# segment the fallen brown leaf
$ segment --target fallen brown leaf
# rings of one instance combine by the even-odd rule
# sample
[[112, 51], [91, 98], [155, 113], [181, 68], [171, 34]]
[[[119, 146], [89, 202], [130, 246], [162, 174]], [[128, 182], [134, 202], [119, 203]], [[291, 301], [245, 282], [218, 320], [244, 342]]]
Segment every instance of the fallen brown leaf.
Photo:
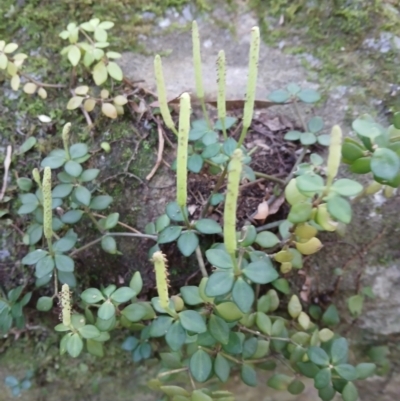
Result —
[[258, 206], [257, 212], [253, 218], [257, 220], [264, 220], [268, 217], [269, 213], [269, 206], [267, 202], [268, 201], [261, 202]]

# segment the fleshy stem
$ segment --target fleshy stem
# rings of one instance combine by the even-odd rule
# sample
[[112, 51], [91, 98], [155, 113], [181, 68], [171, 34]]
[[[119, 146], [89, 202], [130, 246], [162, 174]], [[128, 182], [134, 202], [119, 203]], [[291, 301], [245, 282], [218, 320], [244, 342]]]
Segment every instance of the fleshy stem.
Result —
[[[180, 98], [179, 130], [178, 138], [177, 161], [177, 202], [185, 217], [184, 208], [186, 207], [187, 199], [187, 171], [188, 149], [188, 141], [190, 126], [190, 98], [188, 93], [183, 93]], [[184, 221], [186, 222], [187, 218], [186, 216]]]
[[197, 22], [193, 20], [192, 27], [192, 35], [193, 57], [193, 62], [195, 73], [196, 93], [201, 105], [204, 116], [208, 126], [211, 130], [211, 124], [205, 102], [204, 90], [202, 76], [202, 68], [200, 46], [200, 41], [198, 27]]
[[241, 149], [235, 149], [228, 167], [228, 178], [227, 191], [224, 212], [224, 229], [223, 233], [224, 237], [224, 242], [226, 250], [231, 257], [236, 273], [239, 269], [236, 259], [236, 221], [237, 201], [239, 194], [239, 187], [242, 168], [242, 160], [243, 154]]
[[196, 255], [200, 270], [203, 276], [204, 277], [208, 277], [208, 274], [205, 265], [202, 253], [201, 252], [200, 246], [197, 246], [195, 251]]
[[166, 91], [162, 67], [162, 62], [160, 56], [156, 55], [154, 62], [154, 67], [157, 87], [158, 99], [160, 107], [161, 114], [165, 123], [167, 127], [177, 135], [179, 134], [176, 129], [169, 110]]
[[251, 33], [251, 40], [249, 56], [249, 72], [247, 84], [246, 100], [245, 101], [243, 117], [243, 126], [241, 134], [238, 143], [239, 148], [243, 143], [251, 123], [253, 117], [254, 105], [256, 89], [258, 69], [259, 52], [260, 44], [260, 35], [258, 27], [253, 27]]
[[69, 134], [71, 126], [71, 123], [66, 123], [63, 128], [62, 137], [64, 149], [66, 153], [67, 159], [70, 160], [69, 145]]
[[51, 182], [51, 171], [50, 167], [45, 167], [44, 172], [42, 185], [43, 199], [43, 230], [45, 238], [46, 238], [50, 254], [53, 254], [52, 243], [53, 230], [52, 229], [52, 205]]
[[221, 50], [218, 55], [217, 63], [218, 79], [218, 92], [217, 101], [218, 117], [221, 124], [224, 138], [227, 139], [226, 126], [225, 128], [226, 112], [226, 92], [225, 88], [226, 82], [226, 69], [225, 54], [223, 50]]

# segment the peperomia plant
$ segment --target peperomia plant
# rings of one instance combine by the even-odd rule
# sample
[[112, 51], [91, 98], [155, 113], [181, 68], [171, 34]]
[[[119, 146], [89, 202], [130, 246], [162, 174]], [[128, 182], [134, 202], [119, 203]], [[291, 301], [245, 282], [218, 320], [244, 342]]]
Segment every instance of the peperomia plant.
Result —
[[[177, 138], [176, 175], [176, 200], [166, 205], [164, 214], [146, 225], [145, 232], [112, 232], [119, 223], [119, 213], [97, 214], [110, 206], [112, 199], [109, 195], [96, 195], [99, 186], [91, 185], [101, 171], [84, 167], [90, 156], [85, 143], [70, 144], [70, 124], [65, 125], [62, 135], [64, 148], [51, 151], [42, 161], [43, 174], [37, 168], [32, 171], [33, 180], [20, 178], [20, 187], [27, 192], [36, 184], [36, 193], [21, 193], [19, 214], [33, 217], [23, 240], [31, 249], [22, 260], [23, 265], [34, 266], [37, 288], [49, 284], [53, 278], [53, 296], [41, 296], [37, 302], [37, 309], [44, 312], [52, 309], [55, 298], [59, 298], [62, 321], [54, 330], [64, 333], [60, 345], [60, 353], [77, 357], [85, 350], [101, 358], [105, 352], [103, 343], [109, 340], [113, 331], [122, 329], [129, 333], [122, 345], [136, 363], [159, 354], [161, 367], [157, 376], [148, 385], [163, 394], [163, 400], [186, 401], [234, 400], [234, 394], [196, 383], [209, 383], [213, 378], [225, 383], [234, 371], [239, 371], [242, 381], [249, 386], [256, 386], [260, 376], [256, 370], [269, 370], [267, 385], [299, 395], [305, 388], [302, 377], [312, 378], [321, 400], [330, 401], [340, 392], [344, 401], [357, 401], [358, 395], [354, 382], [374, 375], [375, 365], [367, 362], [354, 365], [349, 362], [348, 341], [332, 330], [340, 319], [336, 306], [332, 304], [324, 310], [315, 304], [308, 308], [292, 290], [288, 278], [303, 267], [303, 258], [319, 251], [323, 245], [318, 237], [321, 231], [332, 232], [352, 220], [351, 198], [372, 192], [353, 180], [337, 177], [341, 161], [354, 165], [357, 160], [369, 158], [369, 165], [379, 185], [394, 185], [399, 171], [397, 126], [387, 130], [365, 118], [354, 126], [364, 145], [343, 138], [340, 126], [334, 126], [329, 134], [318, 135], [323, 127], [322, 118], [314, 117], [298, 131], [286, 135], [289, 140], [300, 140], [304, 147], [286, 180], [251, 169], [252, 152], [244, 146], [253, 117], [260, 37], [258, 28], [252, 28], [248, 82], [242, 122], [227, 115], [225, 95], [225, 54], [220, 52], [218, 58], [218, 119], [213, 121], [205, 105], [198, 29], [194, 22], [192, 39], [197, 93], [204, 113], [204, 119], [191, 121], [191, 100], [188, 93], [181, 94], [178, 127], [169, 111], [160, 56], [156, 55], [154, 63], [160, 109], [165, 125]], [[111, 283], [106, 287], [84, 289], [79, 295], [80, 301], [75, 303], [70, 291], [77, 287], [73, 259], [80, 251], [100, 243], [104, 251], [117, 254], [116, 236], [125, 236], [154, 240], [148, 255], [154, 265], [157, 296], [148, 301], [139, 297], [144, 286], [140, 272], [135, 272], [128, 286], [119, 287]], [[276, 185], [268, 203], [283, 195], [290, 209], [287, 216], [272, 228], [250, 221], [243, 224], [237, 218], [241, 182], [254, 182], [258, 176], [270, 181]], [[202, 277], [197, 285], [185, 285], [171, 295], [165, 249], [174, 241], [184, 257], [195, 255]], [[217, 183], [195, 219], [188, 211], [188, 173], [204, 172], [205, 165]], [[14, 289], [0, 300], [0, 330], [8, 331], [23, 305], [29, 302], [30, 292], [18, 302], [22, 289]], [[66, 51], [76, 64], [80, 61], [76, 51], [90, 51], [78, 44], [77, 34], [81, 31], [94, 32], [96, 41], [105, 42], [105, 26], [93, 19], [89, 26], [71, 26], [62, 34], [72, 42]], [[288, 102], [296, 107], [298, 101], [309, 103], [320, 100], [319, 93], [291, 84], [287, 89], [274, 92], [269, 98], [279, 103]], [[98, 238], [77, 248], [78, 236], [73, 227], [86, 215], [100, 234]], [[316, 152], [304, 163], [311, 146], [317, 142], [328, 146], [327, 162]], [[223, 206], [223, 224], [213, 219], [211, 213], [216, 205]], [[181, 380], [181, 375], [187, 375], [190, 385], [183, 387], [170, 383]], [[58, 207], [64, 212], [58, 218], [54, 212]], [[238, 141], [232, 136], [240, 131]]]

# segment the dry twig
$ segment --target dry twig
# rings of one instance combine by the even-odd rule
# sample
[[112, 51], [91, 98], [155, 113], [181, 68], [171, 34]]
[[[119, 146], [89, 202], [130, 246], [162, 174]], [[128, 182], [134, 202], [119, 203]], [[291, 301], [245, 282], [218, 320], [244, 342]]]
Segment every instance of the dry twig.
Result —
[[158, 168], [162, 161], [162, 157], [164, 148], [164, 140], [163, 131], [160, 123], [157, 120], [158, 130], [158, 135], [159, 143], [158, 150], [157, 159], [156, 163], [150, 173], [146, 176], [146, 180], [149, 181], [154, 175], [157, 172]]
[[9, 169], [11, 163], [12, 149], [11, 145], [8, 145], [7, 150], [6, 157], [4, 161], [4, 170], [3, 183], [2, 188], [0, 194], [0, 200], [2, 200], [5, 194], [7, 188], [7, 184]]

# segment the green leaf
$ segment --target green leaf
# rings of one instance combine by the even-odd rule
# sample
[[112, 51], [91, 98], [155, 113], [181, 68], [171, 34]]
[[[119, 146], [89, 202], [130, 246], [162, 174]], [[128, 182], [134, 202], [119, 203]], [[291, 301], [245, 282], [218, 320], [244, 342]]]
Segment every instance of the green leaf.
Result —
[[27, 152], [36, 145], [37, 141], [35, 137], [28, 137], [30, 138], [26, 139], [20, 147], [19, 150], [19, 154], [21, 155]]
[[[213, 401], [213, 398], [212, 398], [206, 394], [201, 390], [197, 390], [193, 391], [190, 401]], [[179, 401], [178, 399], [177, 401]], [[181, 401], [183, 401], [182, 399]]]
[[70, 47], [68, 53], [68, 58], [70, 62], [73, 66], [77, 66], [80, 60], [81, 56], [81, 52], [78, 46], [74, 45]]
[[234, 301], [239, 308], [243, 313], [247, 313], [250, 311], [254, 301], [255, 296], [252, 287], [240, 276], [236, 281], [233, 287], [232, 292], [232, 297]]
[[75, 246], [76, 240], [77, 239], [75, 235], [74, 236], [70, 236], [66, 235], [60, 239], [55, 242], [53, 246], [53, 250], [56, 252], [66, 252], [70, 250]]
[[225, 382], [228, 381], [230, 374], [230, 365], [228, 361], [228, 360], [219, 353], [218, 353], [214, 361], [214, 370], [215, 374], [221, 382]]
[[113, 199], [111, 196], [107, 195], [99, 195], [101, 196], [96, 196], [91, 202], [89, 208], [93, 210], [103, 210], [107, 208], [111, 203]]
[[363, 380], [367, 378], [372, 376], [375, 372], [376, 368], [376, 365], [373, 363], [361, 363], [356, 366], [357, 379]]
[[84, 170], [80, 176], [79, 179], [81, 182], [89, 182], [95, 179], [96, 179], [100, 172], [100, 170], [98, 169], [86, 169], [88, 170]]
[[184, 256], [189, 257], [194, 252], [197, 247], [199, 243], [199, 240], [197, 235], [192, 231], [188, 231], [182, 234], [181, 234], [177, 242], [177, 245], [179, 249]]
[[299, 140], [302, 133], [299, 131], [293, 130], [288, 132], [287, 132], [284, 137], [285, 141], [286, 140], [292, 141]]
[[52, 258], [50, 255], [43, 258], [42, 258], [37, 262], [35, 270], [35, 274], [37, 278], [40, 278], [52, 272], [54, 268], [55, 265], [53, 257]]
[[230, 256], [225, 250], [219, 249], [210, 249], [206, 251], [206, 257], [210, 264], [218, 268], [223, 269], [231, 269], [233, 268], [233, 264], [232, 260]]
[[351, 204], [345, 199], [339, 196], [333, 196], [328, 198], [327, 205], [328, 211], [333, 218], [337, 220], [346, 224], [349, 224], [352, 218], [352, 213]]
[[331, 359], [332, 365], [346, 364], [347, 360], [348, 352], [348, 344], [346, 339], [342, 337], [333, 341], [330, 351]]
[[266, 260], [253, 262], [247, 265], [243, 270], [243, 274], [249, 279], [253, 282], [259, 284], [266, 284], [272, 282], [278, 278], [279, 276], [278, 272], [272, 267], [272, 262], [268, 259]]
[[104, 296], [103, 295], [98, 289], [94, 288], [89, 288], [82, 292], [81, 296], [82, 300], [89, 304], [94, 304], [99, 302], [100, 301], [104, 300]]
[[101, 305], [98, 311], [98, 317], [101, 319], [106, 320], [111, 319], [114, 315], [115, 317], [115, 306], [110, 302], [112, 301], [107, 300]]
[[324, 368], [319, 371], [314, 378], [314, 384], [315, 388], [319, 389], [323, 389], [331, 383], [331, 370], [328, 368]]
[[272, 323], [270, 318], [265, 313], [261, 312], [257, 312], [256, 315], [256, 324], [260, 331], [264, 333], [264, 334], [271, 335], [272, 333]]
[[304, 174], [296, 178], [296, 184], [299, 191], [313, 193], [320, 192], [324, 187], [324, 181], [321, 176], [317, 175]]
[[320, 370], [314, 363], [310, 362], [299, 362], [298, 361], [297, 366], [302, 374], [307, 377], [310, 378], [314, 378], [316, 375]]
[[226, 294], [226, 293], [230, 292], [233, 286], [235, 277], [233, 271], [222, 272], [224, 271], [219, 271], [212, 273], [208, 280], [205, 288], [205, 292], [208, 297], [213, 297]]
[[400, 160], [398, 155], [392, 150], [385, 148], [377, 148], [374, 153], [372, 157], [370, 166], [375, 178], [385, 181], [390, 181], [394, 179], [398, 173], [400, 169]]
[[181, 349], [186, 340], [186, 333], [180, 322], [181, 321], [175, 321], [169, 328], [167, 333], [165, 337], [165, 339], [168, 345], [173, 351], [177, 351]]
[[229, 302], [223, 302], [216, 306], [216, 312], [217, 310], [219, 316], [221, 316], [225, 321], [229, 322], [233, 322], [239, 320], [243, 317], [243, 314], [234, 302], [227, 301]]
[[224, 201], [225, 197], [225, 195], [218, 193], [213, 195], [212, 195], [210, 203], [211, 205], [216, 206], [220, 203]]
[[312, 89], [302, 89], [297, 95], [298, 99], [305, 103], [315, 103], [319, 101], [321, 97], [320, 98], [320, 94], [316, 91]]
[[347, 300], [349, 310], [354, 317], [358, 317], [361, 315], [363, 307], [364, 300], [364, 296], [359, 294], [351, 297]]
[[103, 61], [99, 61], [94, 67], [92, 71], [94, 80], [96, 85], [100, 86], [101, 85], [107, 80], [108, 74], [107, 68]]
[[241, 370], [241, 378], [243, 382], [247, 385], [252, 387], [256, 387], [257, 385], [257, 377], [255, 369], [250, 365], [246, 364], [243, 364]]
[[305, 132], [300, 135], [300, 143], [301, 141], [302, 145], [307, 146], [314, 144], [317, 142], [317, 138], [314, 133], [309, 132]]
[[194, 173], [199, 173], [201, 170], [203, 166], [204, 161], [202, 157], [201, 156], [197, 154], [192, 154], [188, 159], [188, 170]]
[[319, 132], [323, 128], [324, 124], [322, 117], [318, 116], [315, 116], [310, 119], [308, 123], [308, 128], [310, 132], [315, 133]]
[[119, 218], [119, 213], [113, 213], [108, 216], [107, 217], [105, 221], [104, 226], [105, 229], [109, 230], [113, 228], [118, 224]]
[[199, 349], [192, 355], [190, 359], [189, 366], [190, 372], [194, 379], [200, 383], [205, 382], [208, 378], [212, 370], [212, 361], [209, 355], [203, 350]]
[[227, 344], [229, 340], [229, 336], [230, 330], [228, 324], [221, 318], [211, 313], [208, 324], [208, 329], [210, 333], [216, 340], [222, 344]]
[[91, 198], [91, 194], [89, 190], [85, 187], [81, 186], [79, 186], [74, 189], [74, 196], [78, 202], [86, 206], [89, 206]]
[[49, 167], [52, 169], [56, 169], [62, 166], [66, 161], [65, 153], [64, 152], [64, 156], [49, 156], [42, 160], [41, 165], [41, 167]]
[[322, 321], [325, 325], [330, 326], [332, 326], [337, 325], [340, 321], [338, 311], [335, 305], [330, 305], [326, 310], [323, 315], [322, 317]]
[[128, 287], [122, 287], [118, 289], [111, 295], [111, 298], [114, 302], [121, 303], [127, 302], [135, 296], [136, 294], [132, 288]]
[[270, 101], [277, 103], [284, 103], [288, 101], [290, 97], [290, 93], [287, 91], [282, 89], [278, 89], [269, 94], [267, 97]]
[[138, 271], [136, 272], [135, 272], [130, 281], [129, 286], [129, 287], [133, 289], [136, 295], [138, 295], [141, 291], [143, 287], [143, 281], [141, 275], [142, 274]]
[[73, 177], [79, 177], [83, 170], [82, 166], [78, 163], [72, 160], [68, 160], [64, 166], [64, 168], [66, 173]]
[[86, 339], [92, 339], [98, 337], [100, 334], [100, 332], [98, 328], [93, 325], [85, 325], [78, 330], [82, 337]]
[[264, 231], [257, 234], [255, 241], [257, 244], [264, 248], [269, 248], [273, 247], [279, 243], [280, 241], [278, 237], [274, 234], [268, 231]]
[[54, 256], [56, 268], [60, 271], [67, 272], [73, 272], [74, 270], [74, 261], [69, 256], [57, 254]]
[[155, 229], [156, 233], [158, 233], [168, 227], [171, 222], [170, 218], [166, 214], [162, 214], [164, 215], [159, 216], [156, 221], [155, 224]]
[[348, 382], [344, 388], [342, 393], [343, 401], [357, 401], [358, 399], [358, 391], [355, 385], [351, 382]]
[[331, 189], [335, 191], [337, 193], [342, 196], [355, 196], [359, 194], [363, 191], [363, 186], [357, 182], [353, 180], [347, 179], [340, 179], [336, 181], [332, 185]]
[[350, 171], [357, 174], [366, 174], [370, 172], [371, 170], [371, 157], [369, 156], [367, 157], [362, 157], [356, 160], [352, 163], [350, 167]]
[[41, 259], [48, 255], [48, 252], [40, 249], [37, 249], [27, 254], [21, 261], [22, 264], [31, 265], [35, 264]]
[[51, 297], [43, 296], [39, 298], [37, 302], [36, 307], [37, 310], [45, 312], [51, 310], [53, 306], [53, 300]]
[[163, 392], [168, 396], [171, 397], [178, 396], [182, 396], [186, 397], [191, 395], [183, 388], [176, 386], [170, 385], [168, 386], [161, 386], [159, 389]]
[[176, 240], [180, 235], [182, 230], [182, 227], [178, 226], [170, 226], [166, 228], [159, 234], [158, 239], [158, 243], [161, 244], [172, 242]]
[[167, 333], [173, 322], [173, 319], [169, 316], [160, 316], [151, 323], [150, 332], [151, 337], [163, 337]]
[[220, 143], [212, 143], [212, 144], [205, 147], [201, 154], [201, 158], [204, 159], [202, 160], [209, 159], [216, 156], [220, 151], [221, 146]]
[[215, 220], [211, 219], [199, 219], [194, 225], [195, 229], [200, 232], [204, 234], [217, 234], [222, 232], [222, 228], [221, 227]]
[[34, 202], [36, 203], [27, 203], [20, 206], [22, 207], [19, 208], [17, 213], [21, 215], [23, 214], [27, 214], [31, 213], [36, 210], [39, 204], [39, 202]]
[[310, 347], [307, 352], [309, 358], [311, 362], [312, 362], [319, 366], [323, 366], [325, 367], [329, 366], [329, 357], [327, 353], [321, 348], [317, 347]]
[[348, 364], [341, 364], [335, 366], [335, 370], [338, 375], [343, 379], [348, 381], [352, 381], [357, 379], [357, 372], [355, 368], [352, 365]]
[[76, 287], [76, 279], [73, 273], [71, 272], [58, 271], [58, 278], [61, 284], [67, 284], [71, 287]]
[[179, 318], [180, 322], [184, 329], [191, 332], [198, 333], [202, 333], [206, 331], [207, 331], [206, 325], [201, 315], [197, 312], [193, 310], [186, 310], [184, 311], [179, 313]]
[[117, 250], [117, 246], [116, 242], [114, 238], [110, 236], [104, 236], [101, 241], [101, 246], [104, 251], [111, 254], [116, 254]]
[[287, 389], [290, 394], [294, 395], [298, 395], [302, 393], [304, 391], [305, 387], [304, 383], [299, 380], [295, 379], [289, 385]]
[[336, 394], [336, 390], [330, 385], [324, 388], [319, 390], [318, 393], [318, 394], [322, 401], [332, 401]]
[[118, 81], [122, 81], [123, 77], [123, 73], [121, 69], [116, 62], [109, 61], [107, 68], [108, 74], [113, 78]]
[[121, 314], [127, 318], [130, 322], [138, 322], [144, 318], [146, 316], [147, 312], [146, 308], [143, 305], [136, 303], [127, 306], [122, 310]]
[[[214, 129], [217, 130], [222, 130], [224, 126], [226, 128], [224, 129], [229, 129], [236, 123], [237, 119], [237, 118], [229, 116], [228, 116], [224, 118], [224, 124], [222, 124], [222, 122], [219, 118], [216, 122], [214, 126]], [[230, 139], [232, 138], [227, 138]]]
[[79, 210], [71, 210], [62, 215], [61, 217], [61, 221], [66, 224], [74, 224], [80, 220], [83, 214], [83, 211]]
[[21, 177], [17, 179], [17, 184], [20, 190], [25, 191], [27, 191], [26, 192], [31, 190], [33, 183], [31, 179], [25, 177]]
[[185, 286], [180, 288], [180, 292], [183, 299], [186, 305], [194, 306], [195, 305], [203, 304], [204, 302], [200, 296], [199, 289], [197, 286]]
[[64, 198], [66, 197], [72, 192], [73, 186], [72, 184], [60, 184], [56, 186], [55, 186], [53, 190], [52, 191], [52, 197], [55, 198]]
[[71, 357], [75, 358], [79, 356], [83, 348], [83, 342], [79, 334], [78, 333], [74, 333], [69, 338], [67, 344], [67, 350]]
[[295, 203], [291, 208], [289, 214], [287, 218], [291, 223], [296, 224], [302, 223], [307, 221], [310, 219], [312, 211], [312, 207], [311, 203]]
[[202, 135], [202, 140], [203, 144], [207, 146], [215, 143], [218, 142], [218, 135], [216, 132], [212, 131], [208, 131], [203, 137]]
[[273, 374], [275, 375], [271, 376], [267, 382], [267, 385], [272, 388], [276, 390], [286, 390], [292, 381], [292, 377], [290, 377], [284, 374]]
[[[234, 138], [230, 137], [224, 142], [223, 146], [223, 150], [226, 155], [230, 157], [233, 153], [237, 147], [238, 143], [237, 142]], [[228, 129], [227, 126], [226, 129]], [[236, 123], [236, 118], [235, 121]]]

